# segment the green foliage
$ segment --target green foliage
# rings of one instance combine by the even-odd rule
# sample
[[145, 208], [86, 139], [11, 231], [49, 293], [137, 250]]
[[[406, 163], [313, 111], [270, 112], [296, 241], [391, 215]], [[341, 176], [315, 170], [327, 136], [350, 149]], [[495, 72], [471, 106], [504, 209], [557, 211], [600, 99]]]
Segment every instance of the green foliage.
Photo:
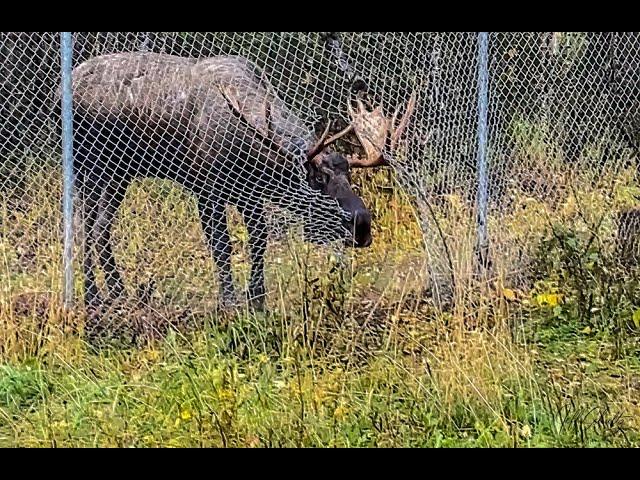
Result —
[[26, 364], [21, 366], [4, 365], [0, 365], [0, 407], [14, 408], [21, 409], [37, 404], [46, 394], [48, 387], [43, 378], [42, 372], [36, 364]]
[[[585, 327], [613, 334], [617, 340], [616, 345], [621, 349], [624, 336], [638, 331], [638, 309], [640, 305], [640, 271], [636, 265], [630, 265], [624, 262], [619, 250], [603, 240], [603, 228], [591, 230], [553, 224], [549, 234], [539, 245], [535, 268], [537, 277], [543, 279], [538, 285], [538, 305], [551, 307], [548, 311], [551, 317], [559, 321], [569, 322], [575, 320]], [[556, 301], [552, 302], [547, 301], [545, 295], [555, 295]]]

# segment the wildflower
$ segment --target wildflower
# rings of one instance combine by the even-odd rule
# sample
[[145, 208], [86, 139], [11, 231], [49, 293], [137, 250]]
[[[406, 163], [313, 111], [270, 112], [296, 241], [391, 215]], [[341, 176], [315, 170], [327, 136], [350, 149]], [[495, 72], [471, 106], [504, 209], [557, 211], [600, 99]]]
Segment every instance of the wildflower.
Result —
[[537, 303], [542, 306], [549, 306], [554, 307], [558, 305], [561, 299], [561, 295], [554, 293], [544, 293], [536, 295], [536, 299]]
[[348, 409], [342, 404], [341, 404], [335, 409], [334, 414], [334, 418], [339, 421], [343, 420], [346, 416], [348, 412]]
[[521, 429], [520, 433], [523, 438], [527, 439], [531, 438], [532, 432], [532, 431], [531, 427], [527, 424], [525, 424]]
[[516, 299], [516, 294], [514, 290], [506, 288], [504, 288], [503, 291], [503, 295], [505, 298], [506, 299], [510, 301], [515, 301]]

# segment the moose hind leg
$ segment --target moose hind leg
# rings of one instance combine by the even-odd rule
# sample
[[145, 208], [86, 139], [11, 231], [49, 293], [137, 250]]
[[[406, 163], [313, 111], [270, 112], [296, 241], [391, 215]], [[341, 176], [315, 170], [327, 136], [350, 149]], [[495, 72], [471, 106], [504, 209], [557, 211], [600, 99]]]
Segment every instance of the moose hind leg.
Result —
[[223, 305], [228, 306], [235, 304], [236, 300], [231, 271], [231, 260], [232, 248], [227, 226], [225, 204], [208, 199], [199, 197], [198, 200], [198, 209], [200, 220], [207, 242], [209, 248], [215, 261], [218, 272], [218, 278], [220, 282], [220, 293]]
[[83, 251], [83, 267], [84, 299], [85, 307], [89, 310], [96, 308], [100, 300], [95, 274], [94, 249], [93, 247], [92, 234], [97, 214], [97, 209], [99, 193], [94, 190], [90, 190], [87, 186], [80, 183], [79, 188], [79, 197], [81, 204], [81, 211], [83, 230], [82, 229]]
[[108, 294], [107, 295], [108, 300], [112, 301], [119, 297], [122, 293], [124, 289], [124, 284], [116, 263], [115, 257], [113, 253], [111, 233], [112, 226], [118, 209], [124, 198], [127, 187], [127, 182], [118, 182], [120, 183], [107, 185], [103, 190], [98, 202], [97, 211], [97, 216], [93, 231], [93, 238], [98, 254], [100, 265], [103, 270]]
[[265, 292], [264, 263], [264, 258], [267, 247], [267, 227], [264, 215], [264, 210], [261, 204], [257, 203], [251, 206], [244, 205], [238, 207], [244, 219], [248, 232], [251, 263], [251, 273], [248, 291], [248, 299], [250, 303], [254, 308], [262, 310], [264, 308]]

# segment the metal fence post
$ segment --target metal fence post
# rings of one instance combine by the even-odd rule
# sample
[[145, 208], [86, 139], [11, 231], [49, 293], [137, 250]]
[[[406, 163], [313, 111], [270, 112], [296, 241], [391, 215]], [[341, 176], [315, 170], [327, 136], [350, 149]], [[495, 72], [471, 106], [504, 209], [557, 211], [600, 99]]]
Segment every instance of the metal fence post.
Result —
[[488, 171], [487, 161], [488, 115], [488, 84], [489, 80], [488, 69], [488, 47], [489, 37], [488, 32], [479, 32], [478, 37], [478, 114], [477, 136], [478, 140], [477, 163], [477, 177], [478, 181], [477, 200], [477, 258], [479, 262], [479, 272], [483, 274], [488, 266]]
[[71, 32], [61, 32], [61, 67], [62, 87], [61, 104], [62, 126], [62, 151], [63, 173], [63, 218], [64, 226], [63, 269], [63, 295], [65, 308], [71, 308], [73, 301], [74, 288], [73, 273], [73, 190], [74, 186], [73, 163], [73, 137], [72, 86], [72, 59], [73, 49]]

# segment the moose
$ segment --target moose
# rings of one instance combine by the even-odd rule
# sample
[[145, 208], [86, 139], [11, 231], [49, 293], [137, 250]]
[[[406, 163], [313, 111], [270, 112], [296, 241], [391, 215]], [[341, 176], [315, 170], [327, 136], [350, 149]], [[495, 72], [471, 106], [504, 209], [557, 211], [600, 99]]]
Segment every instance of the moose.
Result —
[[[303, 217], [305, 233], [321, 232], [356, 248], [368, 247], [372, 241], [370, 213], [351, 187], [351, 168], [369, 168], [388, 164], [386, 151], [394, 149], [409, 120], [415, 101], [413, 96], [403, 116], [384, 117], [381, 107], [370, 111], [359, 98], [355, 107], [348, 106], [352, 121], [344, 130], [331, 134], [331, 121], [319, 136], [287, 107], [260, 69], [244, 57], [227, 55], [198, 59], [157, 53], [139, 52], [102, 55], [85, 61], [73, 69], [74, 147], [76, 184], [80, 202], [85, 241], [83, 265], [86, 308], [90, 309], [117, 298], [123, 293], [124, 284], [113, 254], [111, 228], [118, 209], [131, 182], [140, 177], [171, 179], [196, 197], [200, 222], [217, 270], [222, 305], [232, 305], [238, 301], [231, 275], [231, 243], [226, 221], [226, 205], [236, 206], [247, 228], [251, 267], [247, 297], [255, 308], [265, 308], [264, 259], [268, 240], [264, 201], [274, 202]], [[361, 153], [341, 154], [333, 146], [336, 141], [347, 134], [355, 135]], [[98, 265], [103, 270], [107, 292], [103, 300], [98, 288], [95, 269]]]

